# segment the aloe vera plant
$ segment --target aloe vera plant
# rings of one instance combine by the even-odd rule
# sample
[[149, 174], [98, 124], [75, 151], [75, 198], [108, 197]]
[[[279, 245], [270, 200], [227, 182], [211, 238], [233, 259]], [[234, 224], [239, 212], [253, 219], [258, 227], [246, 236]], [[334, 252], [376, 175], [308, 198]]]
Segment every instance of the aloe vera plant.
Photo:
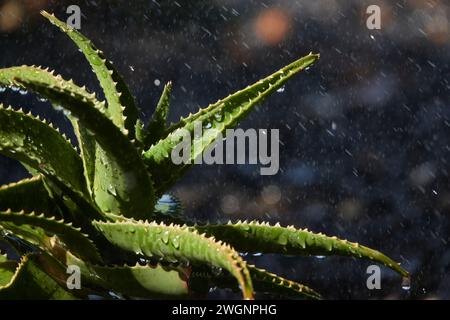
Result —
[[[0, 105], [0, 153], [21, 162], [30, 173], [30, 178], [0, 187], [0, 240], [10, 256], [0, 255], [0, 298], [25, 298], [74, 299], [97, 295], [108, 298], [111, 291], [126, 297], [156, 298], [174, 298], [202, 296], [213, 286], [229, 288], [242, 292], [243, 299], [253, 299], [255, 292], [271, 292], [285, 296], [318, 299], [321, 295], [305, 285], [291, 281], [247, 263], [239, 252], [276, 253], [286, 255], [341, 255], [372, 260], [391, 268], [405, 278], [409, 275], [399, 264], [380, 252], [358, 244], [289, 226], [283, 227], [262, 222], [230, 222], [226, 224], [195, 224], [185, 217], [180, 202], [166, 192], [190, 166], [173, 164], [169, 155], [177, 143], [176, 136], [183, 129], [193, 134], [195, 121], [208, 122], [216, 135], [206, 132], [202, 138], [205, 146], [213, 142], [217, 134], [233, 127], [270, 94], [284, 85], [289, 79], [315, 62], [320, 56], [312, 53], [288, 65], [264, 79], [168, 126], [167, 117], [170, 103], [171, 83], [166, 85], [151, 121], [146, 126], [138, 117], [138, 109], [126, 85], [114, 67], [88, 39], [50, 14], [42, 12], [43, 16], [69, 36], [84, 55], [98, 78], [106, 101], [100, 101], [96, 95], [47, 69], [33, 65], [0, 69], [0, 86], [32, 91], [50, 101], [56, 110], [62, 110], [72, 123], [78, 142], [79, 151], [49, 123], [19, 109]], [[66, 268], [75, 266], [80, 270], [82, 287], [77, 290], [68, 290]], [[199, 155], [192, 152], [192, 159]]]

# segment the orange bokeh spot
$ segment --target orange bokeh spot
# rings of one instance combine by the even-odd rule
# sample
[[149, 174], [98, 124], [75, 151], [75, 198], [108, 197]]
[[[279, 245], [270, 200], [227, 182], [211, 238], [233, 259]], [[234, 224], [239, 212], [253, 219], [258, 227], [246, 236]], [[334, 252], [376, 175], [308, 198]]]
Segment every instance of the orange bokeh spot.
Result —
[[22, 22], [24, 12], [22, 6], [18, 3], [14, 1], [8, 1], [0, 7], [0, 31], [7, 32], [11, 32], [19, 28]]
[[271, 9], [266, 9], [259, 14], [255, 21], [254, 26], [254, 30], [257, 38], [265, 44], [270, 46], [276, 45], [282, 41], [286, 36], [290, 28], [291, 22], [290, 17], [281, 10], [274, 8], [269, 8]]

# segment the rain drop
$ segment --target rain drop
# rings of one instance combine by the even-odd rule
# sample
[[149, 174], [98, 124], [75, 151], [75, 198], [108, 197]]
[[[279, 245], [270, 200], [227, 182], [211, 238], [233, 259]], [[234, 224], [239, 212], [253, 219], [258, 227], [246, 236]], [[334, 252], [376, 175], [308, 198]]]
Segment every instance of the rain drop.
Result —
[[22, 90], [19, 90], [19, 93], [22, 95], [27, 95], [28, 93], [28, 91], [24, 89], [20, 89]]
[[216, 287], [212, 287], [209, 289], [209, 293], [213, 293], [218, 290], [217, 289]]
[[154, 85], [156, 86], [160, 86], [161, 82], [159, 79], [155, 79], [154, 81]]
[[121, 300], [122, 298], [120, 295], [114, 292], [110, 291], [108, 294], [114, 299], [116, 299]]
[[334, 122], [332, 122], [331, 128], [334, 132], [337, 128], [337, 124]]
[[211, 269], [212, 274], [216, 276], [219, 276], [222, 272], [222, 268], [214, 266]]
[[279, 88], [276, 90], [276, 92], [281, 93], [283, 93], [285, 91], [285, 87], [283, 86]]
[[411, 284], [410, 277], [403, 277], [401, 287], [402, 285], [402, 289], [407, 291], [411, 289]]

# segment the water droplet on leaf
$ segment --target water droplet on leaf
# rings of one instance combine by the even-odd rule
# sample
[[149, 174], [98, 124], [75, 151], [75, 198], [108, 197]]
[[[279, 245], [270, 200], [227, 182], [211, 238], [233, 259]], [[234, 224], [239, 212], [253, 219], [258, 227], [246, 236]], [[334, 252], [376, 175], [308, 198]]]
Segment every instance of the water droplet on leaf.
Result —
[[111, 184], [109, 184], [107, 188], [107, 192], [114, 196], [115, 198], [117, 195], [117, 193], [115, 187]]
[[177, 249], [178, 249], [180, 245], [179, 240], [179, 238], [181, 237], [177, 236], [173, 238], [172, 241], [172, 245]]
[[164, 231], [164, 233], [162, 235], [162, 241], [166, 244], [168, 244], [169, 240], [169, 238], [170, 232], [168, 231]]

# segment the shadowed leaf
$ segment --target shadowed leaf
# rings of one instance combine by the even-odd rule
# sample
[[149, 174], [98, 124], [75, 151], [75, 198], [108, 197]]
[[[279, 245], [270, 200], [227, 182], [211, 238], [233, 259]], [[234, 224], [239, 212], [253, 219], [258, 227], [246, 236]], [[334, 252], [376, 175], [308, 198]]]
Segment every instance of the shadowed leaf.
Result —
[[[15, 270], [8, 283], [0, 286], [0, 299], [6, 300], [15, 299], [31, 299], [35, 300], [40, 299], [46, 300], [50, 299], [61, 300], [69, 300], [76, 299], [76, 297], [64, 289], [54, 280], [41, 269], [36, 262], [36, 256], [32, 255], [25, 255]], [[2, 265], [0, 262], [0, 274], [2, 274]]]
[[48, 213], [55, 216], [58, 210], [44, 185], [42, 176], [38, 175], [31, 178], [24, 179], [20, 181], [6, 185], [0, 187], [0, 210], [5, 210], [10, 209], [14, 211], [19, 211], [24, 210], [28, 212], [36, 211], [34, 212]]
[[159, 265], [140, 265], [130, 266], [126, 265], [122, 266], [105, 266], [89, 264], [75, 257], [69, 251], [66, 256], [66, 265], [78, 265], [82, 274], [90, 283], [118, 293], [132, 297], [151, 298], [185, 298], [189, 293], [187, 281], [188, 273], [187, 269]]
[[[247, 265], [249, 271], [251, 276], [254, 287], [256, 293], [265, 293], [278, 294], [284, 297], [315, 299], [321, 299], [321, 295], [314, 290], [304, 285], [281, 277], [277, 275], [251, 265]], [[218, 275], [208, 271], [202, 271], [194, 270], [191, 275], [192, 283], [194, 287], [197, 281], [201, 281], [200, 286], [204, 286], [205, 283], [210, 285], [217, 286], [221, 288], [228, 288], [238, 292], [239, 288], [230, 280], [232, 280], [230, 275], [223, 272]]]
[[13, 223], [20, 229], [22, 225], [28, 225], [32, 227], [42, 229], [42, 232], [35, 233], [40, 238], [35, 240], [47, 245], [47, 237], [39, 236], [39, 234], [56, 235], [61, 239], [68, 248], [79, 256], [89, 261], [100, 263], [102, 260], [93, 242], [84, 234], [78, 229], [69, 224], [67, 224], [63, 221], [52, 218], [46, 217], [43, 214], [39, 215], [32, 213], [5, 211], [0, 211], [0, 224], [7, 228]]

